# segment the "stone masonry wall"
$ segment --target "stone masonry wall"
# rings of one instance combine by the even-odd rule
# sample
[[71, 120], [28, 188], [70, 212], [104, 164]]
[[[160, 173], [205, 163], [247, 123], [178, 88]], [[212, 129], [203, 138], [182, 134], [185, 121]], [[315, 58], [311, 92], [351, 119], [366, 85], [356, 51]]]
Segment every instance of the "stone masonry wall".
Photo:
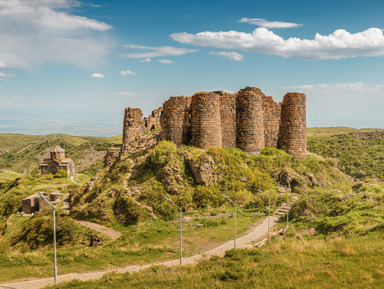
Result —
[[214, 92], [220, 96], [220, 113], [221, 119], [222, 141], [222, 146], [229, 148], [236, 148], [236, 95], [224, 92], [218, 91]]
[[203, 93], [198, 93], [192, 96], [191, 111], [191, 123], [192, 135], [191, 144], [197, 147], [203, 148], [214, 147], [222, 147], [222, 132], [221, 128], [220, 103], [220, 96], [214, 93], [210, 93], [202, 92]]
[[181, 97], [172, 97], [167, 101], [163, 105], [163, 112], [160, 118], [160, 122], [162, 129], [162, 139], [173, 141], [176, 145], [188, 144], [190, 139], [190, 111], [191, 97], [179, 96]]
[[[259, 88], [247, 87], [234, 94], [227, 93], [221, 91], [197, 93], [191, 97], [172, 97], [164, 103], [162, 108], [153, 111], [151, 115], [146, 118], [142, 119], [141, 109], [127, 108], [125, 112], [123, 135], [123, 149], [139, 135], [144, 132], [156, 128], [160, 122], [162, 139], [172, 141], [179, 145], [193, 145], [200, 148], [219, 147], [239, 148], [250, 154], [258, 154], [265, 146], [282, 149], [291, 154], [303, 159], [306, 157], [306, 95], [299, 93], [287, 93], [283, 101], [279, 104], [273, 101], [272, 97], [264, 95]], [[118, 153], [111, 151], [111, 159], [116, 157]]]
[[123, 148], [124, 148], [129, 145], [133, 140], [134, 142], [135, 137], [140, 134], [144, 131], [143, 126], [143, 122], [142, 117], [143, 115], [141, 109], [137, 108], [131, 108], [129, 107], [125, 109], [124, 119], [123, 132], [123, 144], [122, 142]]
[[305, 94], [301, 93], [287, 93], [284, 97], [283, 101], [281, 104], [282, 109], [281, 114], [281, 120], [278, 147], [290, 154], [302, 159], [306, 159], [307, 149], [306, 126], [306, 98]]
[[277, 148], [280, 125], [281, 110], [281, 106], [273, 100], [272, 96], [263, 96], [262, 99], [263, 113], [264, 135], [265, 146], [268, 147]]
[[259, 154], [264, 147], [264, 129], [263, 120], [262, 99], [263, 95], [260, 89], [247, 87], [238, 92], [236, 106], [237, 140], [236, 139], [237, 147], [245, 152], [252, 155]]

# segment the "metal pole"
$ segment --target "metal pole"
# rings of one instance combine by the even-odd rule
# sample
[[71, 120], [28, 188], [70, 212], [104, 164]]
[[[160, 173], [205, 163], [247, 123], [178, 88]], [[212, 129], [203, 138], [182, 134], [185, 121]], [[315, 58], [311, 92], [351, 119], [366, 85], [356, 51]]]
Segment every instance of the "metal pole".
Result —
[[182, 208], [178, 207], [172, 200], [166, 197], [164, 198], [172, 204], [179, 209], [180, 217], [180, 266], [182, 263]]
[[236, 249], [236, 222], [237, 208], [237, 204], [235, 204], [235, 211], [234, 220], [235, 224], [234, 227], [234, 249]]
[[182, 213], [181, 208], [179, 212], [180, 212], [180, 265], [182, 265]]
[[57, 282], [57, 262], [56, 245], [56, 230], [55, 213], [55, 207], [53, 207], [53, 217], [54, 235], [54, 283], [56, 286]]
[[237, 203], [233, 202], [230, 198], [223, 194], [222, 195], [222, 196], [229, 200], [235, 207], [234, 220], [234, 247], [236, 250], [236, 221], [237, 207]]
[[289, 192], [287, 189], [287, 229], [289, 225]]
[[45, 201], [52, 207], [53, 211], [53, 222], [54, 240], [54, 283], [56, 286], [57, 282], [57, 262], [56, 245], [56, 230], [55, 213], [55, 206], [47, 200], [43, 194], [39, 192], [39, 193], [36, 194]]
[[269, 208], [268, 219], [268, 234], [270, 234], [270, 205], [271, 207], [270, 202], [271, 198], [269, 195], [269, 203], [268, 210]]

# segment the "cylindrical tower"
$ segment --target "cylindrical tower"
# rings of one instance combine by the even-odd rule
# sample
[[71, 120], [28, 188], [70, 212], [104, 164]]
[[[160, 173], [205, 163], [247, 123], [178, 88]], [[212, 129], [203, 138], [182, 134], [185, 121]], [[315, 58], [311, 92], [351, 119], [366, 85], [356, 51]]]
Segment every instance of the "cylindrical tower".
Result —
[[275, 102], [271, 96], [263, 96], [262, 100], [263, 108], [264, 137], [265, 145], [267, 147], [277, 148], [280, 125], [281, 112], [281, 108], [279, 104]]
[[197, 147], [203, 148], [214, 147], [222, 147], [221, 117], [220, 116], [220, 98], [217, 94], [213, 93], [202, 92], [196, 94], [192, 96], [192, 102], [191, 106], [192, 116], [191, 120], [192, 136], [192, 140], [191, 144]]
[[190, 109], [191, 97], [179, 96], [181, 97], [170, 97], [170, 99], [163, 104], [163, 112], [160, 118], [160, 121], [162, 129], [163, 139], [173, 141], [176, 145], [187, 144], [189, 143], [190, 135]]
[[221, 109], [220, 110], [221, 120], [222, 142], [222, 147], [231, 148], [236, 148], [236, 95], [228, 93], [221, 91], [215, 91], [214, 93], [218, 94], [220, 98]]
[[279, 138], [278, 143], [278, 147], [286, 152], [295, 156], [301, 159], [305, 159], [307, 152], [306, 121], [306, 95], [302, 93], [287, 93], [284, 97], [283, 101], [281, 104], [281, 120]]
[[263, 94], [259, 88], [246, 87], [238, 92], [236, 104], [236, 114], [237, 136], [236, 143], [238, 148], [249, 154], [254, 155], [259, 154], [264, 147], [264, 132], [263, 117], [262, 100]]
[[143, 115], [141, 110], [142, 109], [129, 107], [125, 109], [124, 119], [123, 130], [123, 148], [127, 147], [129, 144], [135, 140], [135, 137], [142, 133], [144, 129], [143, 126], [143, 122], [142, 117]]

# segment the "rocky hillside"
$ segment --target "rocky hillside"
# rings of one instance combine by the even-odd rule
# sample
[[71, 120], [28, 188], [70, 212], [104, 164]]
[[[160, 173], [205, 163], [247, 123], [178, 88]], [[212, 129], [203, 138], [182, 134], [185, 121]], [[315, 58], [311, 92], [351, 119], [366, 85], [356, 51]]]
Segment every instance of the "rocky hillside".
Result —
[[[276, 209], [286, 198], [286, 190], [290, 189], [293, 194], [302, 195], [312, 190], [321, 193], [327, 190], [335, 190], [345, 193], [349, 192], [353, 183], [352, 179], [340, 172], [334, 159], [326, 159], [310, 153], [304, 162], [280, 150], [265, 148], [259, 156], [251, 156], [238, 149], [227, 149], [211, 148], [206, 150], [187, 146], [177, 147], [174, 143], [165, 141], [156, 144], [156, 135], [144, 135], [131, 145], [121, 158], [117, 159], [111, 166], [101, 170], [85, 189], [72, 193], [72, 212], [75, 217], [108, 224], [119, 222], [129, 224], [150, 218], [173, 219], [177, 213], [171, 205], [165, 200], [165, 196], [169, 196], [186, 211], [199, 209], [220, 207], [225, 201], [221, 194], [226, 194], [244, 208], [259, 211], [264, 211], [268, 200], [257, 190], [261, 190], [272, 196], [272, 207]], [[284, 187], [279, 189], [278, 182]]]

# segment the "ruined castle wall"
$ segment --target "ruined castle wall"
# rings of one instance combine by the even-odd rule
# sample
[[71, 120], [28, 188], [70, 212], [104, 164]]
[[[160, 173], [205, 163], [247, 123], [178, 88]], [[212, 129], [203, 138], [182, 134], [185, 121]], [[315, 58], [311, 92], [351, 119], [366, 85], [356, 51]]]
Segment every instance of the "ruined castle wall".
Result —
[[278, 139], [280, 126], [281, 108], [279, 104], [275, 102], [271, 96], [263, 96], [262, 99], [263, 114], [264, 132], [264, 136], [265, 146], [268, 147], [277, 148], [278, 143]]
[[192, 135], [191, 144], [197, 147], [203, 148], [214, 147], [222, 147], [222, 138], [221, 121], [220, 110], [221, 106], [220, 101], [220, 96], [214, 93], [210, 93], [202, 92], [203, 93], [198, 93], [192, 96], [191, 111], [191, 123]]
[[144, 118], [143, 121], [144, 128], [146, 131], [150, 131], [153, 130], [159, 125], [160, 121], [160, 113], [161, 113], [163, 109], [162, 108], [158, 108], [158, 109], [153, 110], [149, 116]]
[[237, 147], [249, 154], [259, 154], [264, 147], [264, 130], [263, 119], [262, 100], [263, 94], [260, 89], [247, 87], [238, 92], [237, 96], [236, 107], [237, 140], [236, 141]]
[[190, 134], [190, 109], [191, 97], [179, 96], [181, 97], [172, 97], [167, 101], [163, 105], [163, 112], [160, 118], [160, 121], [162, 129], [162, 138], [166, 140], [172, 141], [178, 145], [185, 144], [189, 144]]
[[220, 97], [220, 113], [221, 119], [222, 141], [222, 147], [235, 148], [236, 146], [236, 95], [228, 93], [222, 92], [216, 92]]
[[281, 114], [281, 120], [279, 137], [278, 142], [278, 147], [290, 154], [302, 159], [306, 159], [307, 149], [306, 126], [306, 98], [305, 94], [301, 93], [287, 93], [284, 97], [283, 101], [281, 104], [282, 109]]
[[143, 116], [141, 109], [137, 108], [131, 108], [129, 107], [125, 109], [124, 119], [123, 130], [123, 148], [124, 148], [134, 141], [136, 136], [140, 134], [144, 131], [143, 120], [142, 118]]

